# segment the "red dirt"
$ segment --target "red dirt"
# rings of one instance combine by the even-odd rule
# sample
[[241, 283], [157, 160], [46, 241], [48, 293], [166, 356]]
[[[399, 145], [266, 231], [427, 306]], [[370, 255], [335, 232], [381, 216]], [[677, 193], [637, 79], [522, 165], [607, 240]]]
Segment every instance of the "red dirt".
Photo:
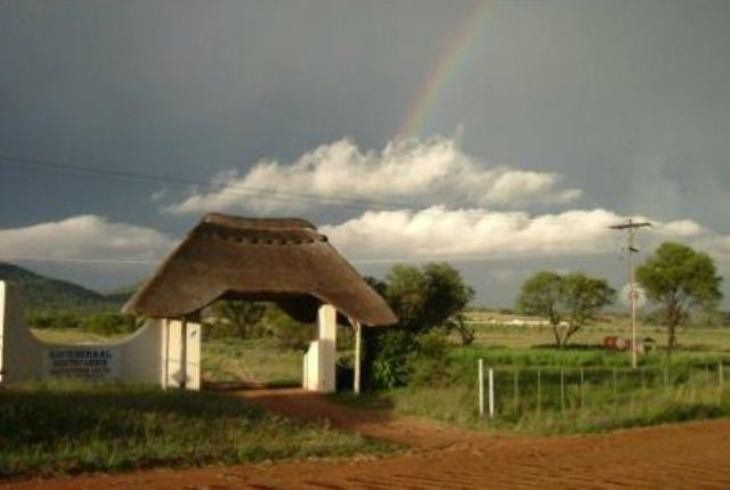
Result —
[[393, 418], [386, 412], [341, 406], [321, 396], [303, 393], [298, 390], [261, 390], [241, 393], [250, 401], [283, 414], [309, 419], [328, 418], [334, 427], [406, 444], [414, 448], [405, 453], [387, 457], [364, 457], [335, 460], [312, 460], [179, 470], [155, 470], [113, 475], [92, 475], [51, 480], [8, 483], [0, 487], [12, 489], [44, 488], [56, 490], [118, 488], [217, 490], [240, 488], [264, 490], [304, 488], [335, 489], [391, 489], [550, 488], [730, 488], [730, 419], [687, 423], [580, 436], [536, 437], [497, 435], [464, 431], [412, 418]]

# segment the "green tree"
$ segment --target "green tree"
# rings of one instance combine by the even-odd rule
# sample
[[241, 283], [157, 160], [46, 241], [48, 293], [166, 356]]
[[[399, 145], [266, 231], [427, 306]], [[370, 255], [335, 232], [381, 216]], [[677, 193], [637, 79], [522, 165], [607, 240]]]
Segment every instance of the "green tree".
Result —
[[556, 344], [559, 348], [562, 344], [562, 339], [560, 334], [561, 312], [560, 304], [562, 299], [563, 279], [559, 274], [551, 271], [540, 271], [524, 282], [521, 288], [521, 293], [517, 300], [517, 310], [525, 314], [546, 317], [552, 327]]
[[585, 324], [594, 319], [597, 312], [614, 301], [616, 292], [605, 280], [589, 277], [582, 273], [572, 273], [562, 277], [562, 294], [561, 303], [568, 326], [563, 335], [563, 345], [567, 345], [570, 338], [582, 328]]
[[381, 293], [399, 318], [399, 323], [395, 328], [379, 329], [366, 329], [364, 337], [366, 354], [365, 378], [376, 387], [391, 387], [407, 383], [412, 370], [408, 366], [420, 354], [426, 355], [423, 347], [434, 342], [419, 342], [420, 337], [442, 326], [446, 332], [457, 331], [464, 343], [473, 338], [473, 330], [463, 319], [463, 311], [473, 296], [473, 289], [465, 284], [458, 270], [445, 263], [431, 263], [420, 268], [406, 265], [395, 265], [387, 275], [384, 283], [368, 277], [368, 283]]
[[722, 298], [722, 294], [719, 288], [722, 280], [717, 274], [715, 263], [709, 255], [694, 250], [690, 247], [674, 242], [664, 242], [636, 271], [637, 279], [647, 292], [648, 298], [661, 306], [668, 331], [667, 352], [670, 356], [676, 344], [676, 329], [686, 321], [692, 311], [698, 308], [711, 308], [717, 305]]
[[386, 279], [385, 297], [399, 318], [399, 324], [411, 333], [424, 333], [436, 327], [464, 325], [463, 319], [459, 322], [459, 317], [473, 297], [474, 293], [473, 289], [464, 283], [460, 272], [447, 263], [430, 263], [419, 269], [413, 266], [397, 265], [392, 268]]
[[552, 328], [556, 346], [560, 348], [568, 344], [571, 337], [576, 333], [587, 323], [594, 318], [596, 313], [609, 304], [613, 302], [615, 292], [605, 280], [588, 277], [582, 273], [574, 273], [562, 276], [552, 271], [541, 271], [525, 281], [522, 286], [521, 293], [517, 301], [517, 309], [526, 314], [542, 316], [547, 318]]
[[237, 337], [244, 338], [249, 337], [257, 333], [257, 330], [266, 311], [266, 306], [262, 304], [248, 301], [232, 300], [221, 300], [214, 303], [207, 313], [205, 323], [208, 337]]

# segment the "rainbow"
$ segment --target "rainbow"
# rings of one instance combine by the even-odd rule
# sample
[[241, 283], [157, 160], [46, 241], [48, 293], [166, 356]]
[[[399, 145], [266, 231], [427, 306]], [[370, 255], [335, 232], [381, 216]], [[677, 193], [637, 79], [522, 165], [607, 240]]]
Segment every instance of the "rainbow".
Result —
[[397, 134], [399, 138], [407, 138], [417, 135], [437, 101], [440, 94], [467, 57], [468, 51], [479, 31], [491, 2], [487, 0], [477, 0], [467, 12], [459, 30], [451, 42], [444, 47], [437, 59], [436, 65], [419, 89], [399, 127]]

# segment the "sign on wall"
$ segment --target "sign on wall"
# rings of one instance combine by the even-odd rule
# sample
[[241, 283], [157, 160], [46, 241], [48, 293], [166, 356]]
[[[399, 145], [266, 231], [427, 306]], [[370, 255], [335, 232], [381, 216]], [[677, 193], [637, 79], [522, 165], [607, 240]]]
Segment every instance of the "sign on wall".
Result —
[[121, 353], [118, 348], [105, 346], [69, 347], [47, 348], [44, 353], [44, 374], [53, 377], [69, 377], [89, 379], [101, 379], [118, 378], [120, 374], [120, 357]]

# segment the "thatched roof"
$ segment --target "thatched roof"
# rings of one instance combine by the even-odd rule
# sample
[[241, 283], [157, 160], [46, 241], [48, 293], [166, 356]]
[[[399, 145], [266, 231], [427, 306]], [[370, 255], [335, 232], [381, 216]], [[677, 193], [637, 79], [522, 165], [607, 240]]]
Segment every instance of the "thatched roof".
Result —
[[237, 298], [275, 302], [294, 318], [303, 321], [314, 321], [318, 304], [329, 303], [336, 307], [339, 312], [365, 325], [375, 326], [393, 324], [398, 320], [386, 303], [363, 279], [360, 275], [327, 241], [327, 237], [317, 232], [316, 227], [307, 221], [299, 219], [264, 219], [242, 218], [213, 213], [205, 216], [163, 263], [155, 274], [125, 305], [123, 311], [159, 318], [166, 317], [171, 318], [194, 314], [219, 298]]

